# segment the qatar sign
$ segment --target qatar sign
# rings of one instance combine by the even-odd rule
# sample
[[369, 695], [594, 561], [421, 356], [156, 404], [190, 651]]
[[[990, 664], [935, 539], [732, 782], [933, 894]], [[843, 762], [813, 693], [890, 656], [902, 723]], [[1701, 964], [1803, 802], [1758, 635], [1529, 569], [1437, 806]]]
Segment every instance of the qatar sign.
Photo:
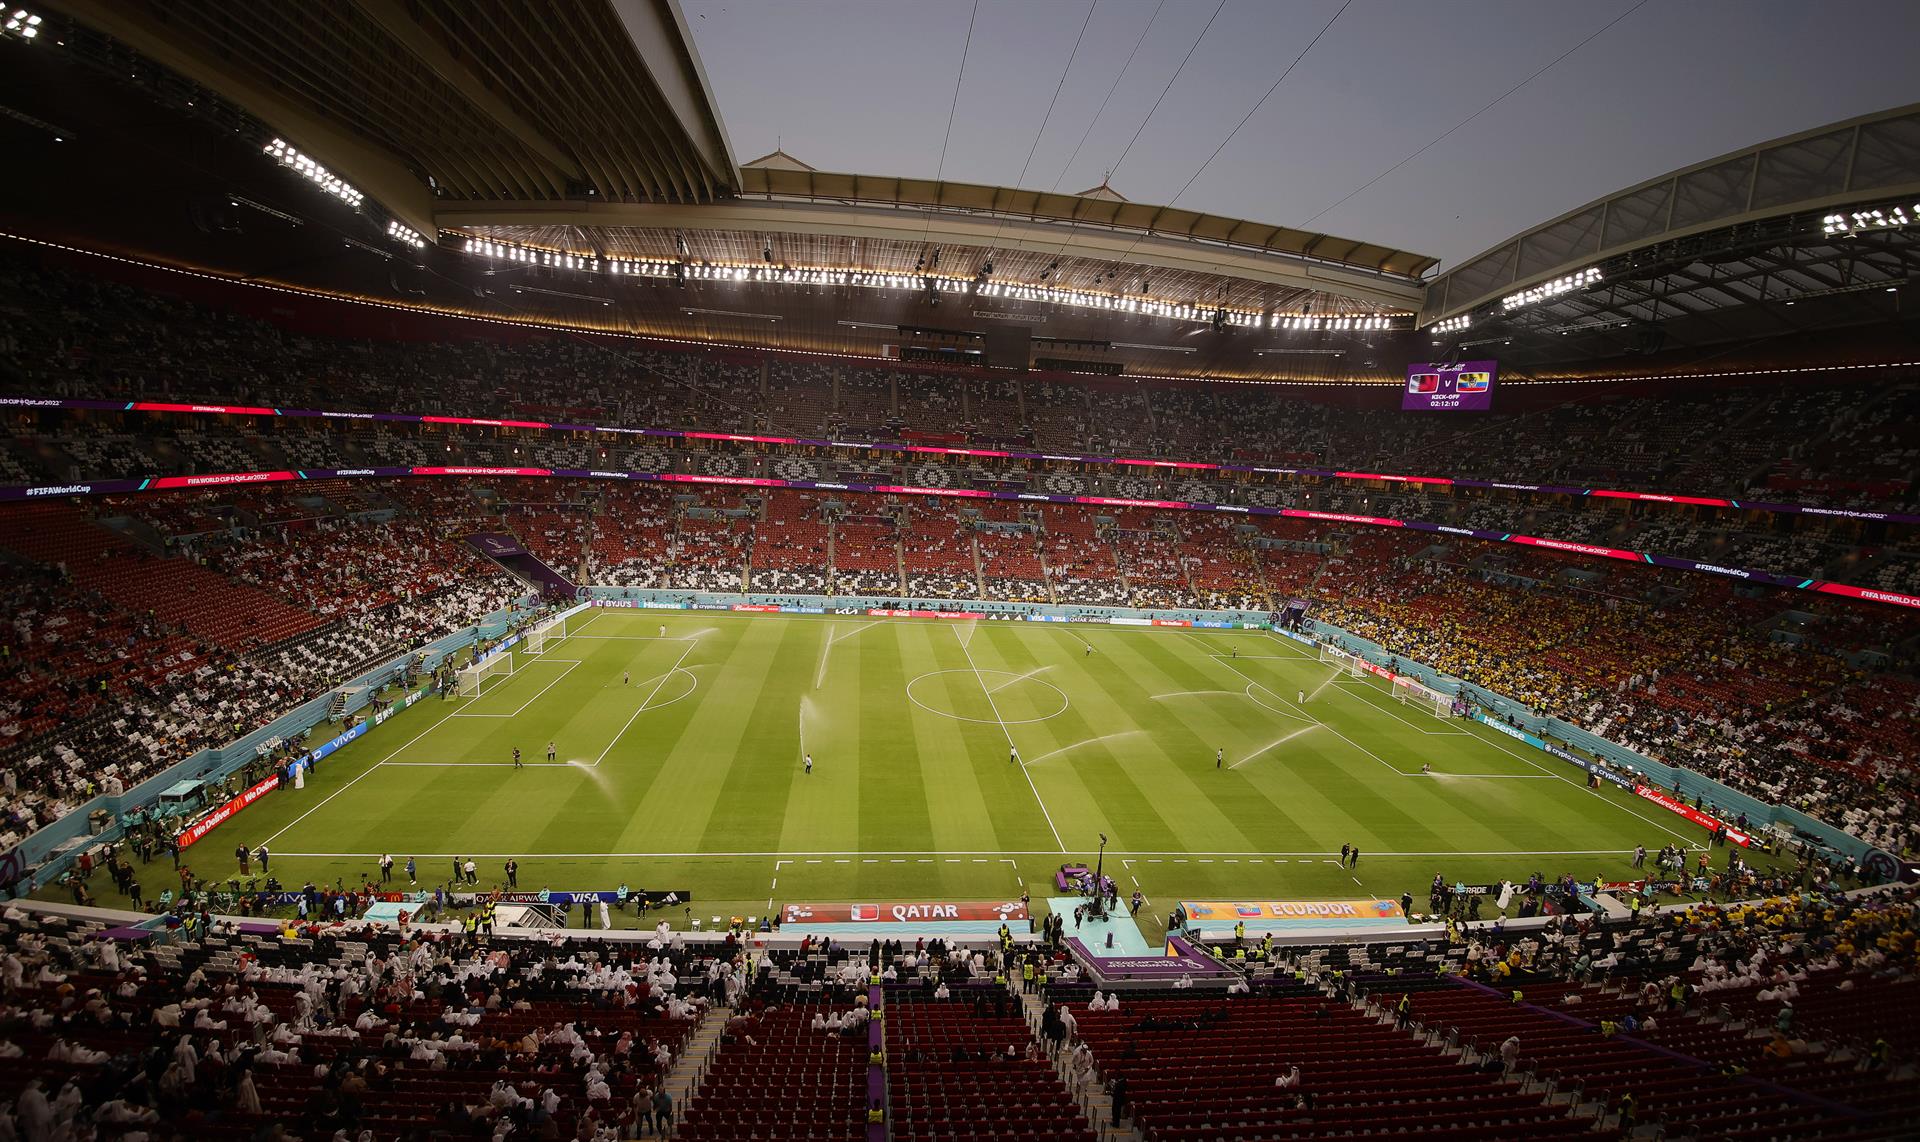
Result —
[[909, 902], [806, 904], [787, 904], [782, 910], [782, 925], [842, 923], [933, 923], [975, 921], [1025, 922], [1029, 917], [1027, 906], [1019, 901], [1003, 902], [956, 902], [917, 901]]

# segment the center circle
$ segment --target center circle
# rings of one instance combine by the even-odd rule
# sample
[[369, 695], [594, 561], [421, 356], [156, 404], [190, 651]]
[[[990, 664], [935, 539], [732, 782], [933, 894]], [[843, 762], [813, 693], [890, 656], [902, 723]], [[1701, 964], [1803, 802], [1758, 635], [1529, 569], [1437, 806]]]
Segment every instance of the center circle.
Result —
[[[1012, 725], [1045, 721], [1064, 713], [1069, 705], [1066, 695], [1056, 686], [1032, 675], [989, 669], [956, 669], [931, 671], [913, 678], [906, 685], [907, 696], [914, 704], [931, 713], [965, 722]], [[930, 679], [949, 674], [973, 676], [979, 686], [989, 692], [984, 700], [992, 707], [1000, 694], [1017, 692], [1022, 688], [1036, 686], [1051, 691], [1058, 702], [1057, 707], [1046, 713], [1026, 718], [979, 717], [931, 704], [916, 694], [916, 687]], [[930, 695], [935, 703], [943, 703], [944, 695]]]

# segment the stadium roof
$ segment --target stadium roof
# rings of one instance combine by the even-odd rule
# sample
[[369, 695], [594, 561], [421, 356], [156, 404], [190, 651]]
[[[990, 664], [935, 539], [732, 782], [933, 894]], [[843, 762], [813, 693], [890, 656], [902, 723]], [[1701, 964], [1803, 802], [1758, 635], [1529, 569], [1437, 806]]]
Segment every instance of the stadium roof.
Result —
[[706, 248], [740, 248], [756, 263], [769, 238], [810, 247], [813, 268], [884, 271], [853, 249], [863, 241], [974, 247], [976, 267], [997, 256], [1005, 279], [1018, 263], [1077, 261], [1082, 287], [1162, 269], [1155, 292], [1176, 303], [1357, 315], [1412, 314], [1435, 259], [1356, 240], [1129, 201], [1105, 187], [1067, 195], [959, 182], [818, 171], [779, 151], [741, 167], [733, 156], [680, 7], [672, 0], [490, 0], [346, 0], [324, 4], [261, 4], [246, 0], [178, 0], [162, 6], [116, 4], [105, 0], [52, 0], [51, 7], [216, 94], [257, 119], [424, 236], [450, 230], [598, 258], [660, 255], [675, 248], [645, 237], [703, 232]]
[[1423, 327], [1437, 323], [1464, 343], [1495, 334], [1543, 333], [1593, 338], [1592, 355], [1606, 355], [1606, 341], [1628, 351], [1765, 336], [1807, 326], [1884, 318], [1867, 298], [1832, 306], [1827, 300], [1902, 288], [1920, 269], [1915, 203], [1920, 199], [1920, 103], [1825, 126], [1726, 154], [1616, 192], [1532, 228], [1440, 276], [1429, 285], [1419, 321]]
[[421, 233], [432, 233], [435, 202], [486, 201], [552, 202], [580, 198], [659, 202], [711, 202], [734, 193], [738, 171], [678, 6], [668, 0], [586, 2], [415, 0], [346, 0], [330, 3], [259, 3], [254, 0], [170, 0], [164, 5], [124, 4], [101, 0], [52, 0], [51, 6], [244, 108], [376, 199]]

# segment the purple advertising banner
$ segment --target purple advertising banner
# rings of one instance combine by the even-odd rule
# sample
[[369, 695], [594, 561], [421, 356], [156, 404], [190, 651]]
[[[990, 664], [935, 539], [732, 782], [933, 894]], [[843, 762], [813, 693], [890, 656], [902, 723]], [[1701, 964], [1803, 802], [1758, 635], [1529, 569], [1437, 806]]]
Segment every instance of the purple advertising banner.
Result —
[[1181, 976], [1210, 977], [1229, 974], [1229, 969], [1178, 937], [1173, 937], [1171, 954], [1116, 957], [1102, 956], [1078, 937], [1069, 937], [1067, 942], [1079, 959], [1088, 964], [1102, 980], [1133, 979], [1169, 981]]
[[1454, 410], [1483, 411], [1490, 408], [1492, 390], [1497, 372], [1497, 361], [1477, 360], [1452, 364], [1412, 363], [1408, 367], [1406, 388], [1402, 406], [1403, 410]]
[[[1140, 459], [1086, 454], [934, 448], [910, 444], [731, 434], [693, 433], [670, 429], [493, 421], [468, 418], [433, 418], [412, 414], [252, 408], [220, 405], [162, 405], [139, 402], [48, 398], [0, 397], [0, 408], [67, 409], [334, 418], [405, 423], [435, 422], [480, 425], [516, 424], [568, 432], [622, 434], [671, 439], [724, 439], [742, 442], [861, 449], [886, 452], [979, 455], [1024, 460], [1141, 466], [1196, 472], [1212, 471], [1312, 477], [1321, 479], [1453, 486], [1579, 497], [1608, 498], [1895, 523], [1920, 523], [1920, 513], [1741, 500], [1715, 497], [1498, 481], [1461, 477], [1420, 476], [1305, 467]], [[0, 501], [46, 496], [106, 494], [198, 486], [194, 477], [120, 478], [41, 487], [0, 487]], [[384, 468], [338, 470], [341, 476], [474, 474], [437, 468]], [[560, 470], [549, 473], [498, 468], [496, 475], [583, 475], [595, 478], [642, 478], [633, 474]], [[298, 479], [329, 479], [328, 470], [304, 470], [293, 474]]]

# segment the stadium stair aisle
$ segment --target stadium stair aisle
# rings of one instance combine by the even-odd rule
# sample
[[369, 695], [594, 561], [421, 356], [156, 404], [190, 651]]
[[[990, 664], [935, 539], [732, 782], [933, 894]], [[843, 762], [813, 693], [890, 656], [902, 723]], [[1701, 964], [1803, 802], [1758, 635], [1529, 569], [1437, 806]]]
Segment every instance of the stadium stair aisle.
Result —
[[[1023, 1013], [978, 1011], [966, 997], [942, 1001], [910, 994], [903, 989], [891, 992], [885, 1018], [888, 1060], [888, 1106], [894, 1142], [973, 1142], [991, 1139], [1015, 1142], [1093, 1142], [1095, 1134], [1049, 1060], [1024, 1058], [1034, 1039]], [[1002, 1057], [1010, 1046], [1017, 1052], [1012, 1060]], [[922, 1055], [916, 1062], [908, 1059], [910, 1049]]]
[[[1133, 1123], [1148, 1142], [1251, 1142], [1282, 1138], [1385, 1137], [1420, 1131], [1424, 1137], [1515, 1141], [1562, 1137], [1613, 1137], [1586, 1118], [1500, 1077], [1469, 1068], [1468, 1061], [1424, 1034], [1415, 1035], [1306, 986], [1289, 984], [1272, 994], [1241, 998], [1123, 994], [1120, 1012], [1075, 1010], [1080, 1032], [1094, 1054], [1102, 1084], [1126, 1076]], [[1293, 1107], [1295, 1092], [1277, 1088], [1274, 1080], [1296, 1064], [1303, 1072], [1298, 1090], [1314, 1097], [1311, 1110]]]
[[665, 1085], [677, 1108], [687, 1108], [696, 1094], [710, 1061], [718, 1050], [727, 1021], [732, 1015], [732, 1008], [722, 1006], [710, 1008], [686, 1040], [685, 1045], [665, 1080]]
[[1490, 1053], [1509, 1036], [1520, 1037], [1521, 1068], [1541, 1077], [1554, 1077], [1560, 1089], [1580, 1089], [1585, 1100], [1599, 1104], [1601, 1123], [1616, 1122], [1621, 1095], [1632, 1094], [1641, 1124], [1664, 1121], [1668, 1128], [1717, 1137], [1743, 1136], [1750, 1130], [1763, 1137], [1785, 1131], [1808, 1137], [1844, 1133], [1861, 1124], [1867, 1111], [1751, 1076], [1725, 1076], [1705, 1060], [1628, 1036], [1603, 1037], [1596, 1023], [1572, 1014], [1518, 1001], [1484, 985], [1450, 976], [1445, 986], [1418, 991], [1412, 1003], [1415, 1017], [1430, 1027], [1457, 1027], [1462, 1036]]
[[[1060, 1052], [1053, 1060], [1054, 1070], [1089, 1120], [1102, 1142], [1141, 1142], [1141, 1135], [1136, 1129], [1117, 1123], [1112, 1112], [1112, 1097], [1096, 1080], [1090, 1081], [1083, 1087], [1076, 1088], [1070, 1069], [1071, 1049]], [[1034, 993], [1021, 993], [1022, 1007], [1029, 1030], [1038, 1041], [1044, 1015], [1050, 1001]]]
[[864, 1030], [855, 1038], [836, 1031], [813, 1030], [810, 1023], [817, 1013], [844, 1012], [850, 1005], [801, 1001], [780, 1003], [748, 1018], [717, 1047], [700, 1070], [690, 1100], [685, 1103], [675, 1136], [688, 1142], [737, 1142], [752, 1139], [804, 1142], [865, 1142], [868, 1077], [868, 1052]]

